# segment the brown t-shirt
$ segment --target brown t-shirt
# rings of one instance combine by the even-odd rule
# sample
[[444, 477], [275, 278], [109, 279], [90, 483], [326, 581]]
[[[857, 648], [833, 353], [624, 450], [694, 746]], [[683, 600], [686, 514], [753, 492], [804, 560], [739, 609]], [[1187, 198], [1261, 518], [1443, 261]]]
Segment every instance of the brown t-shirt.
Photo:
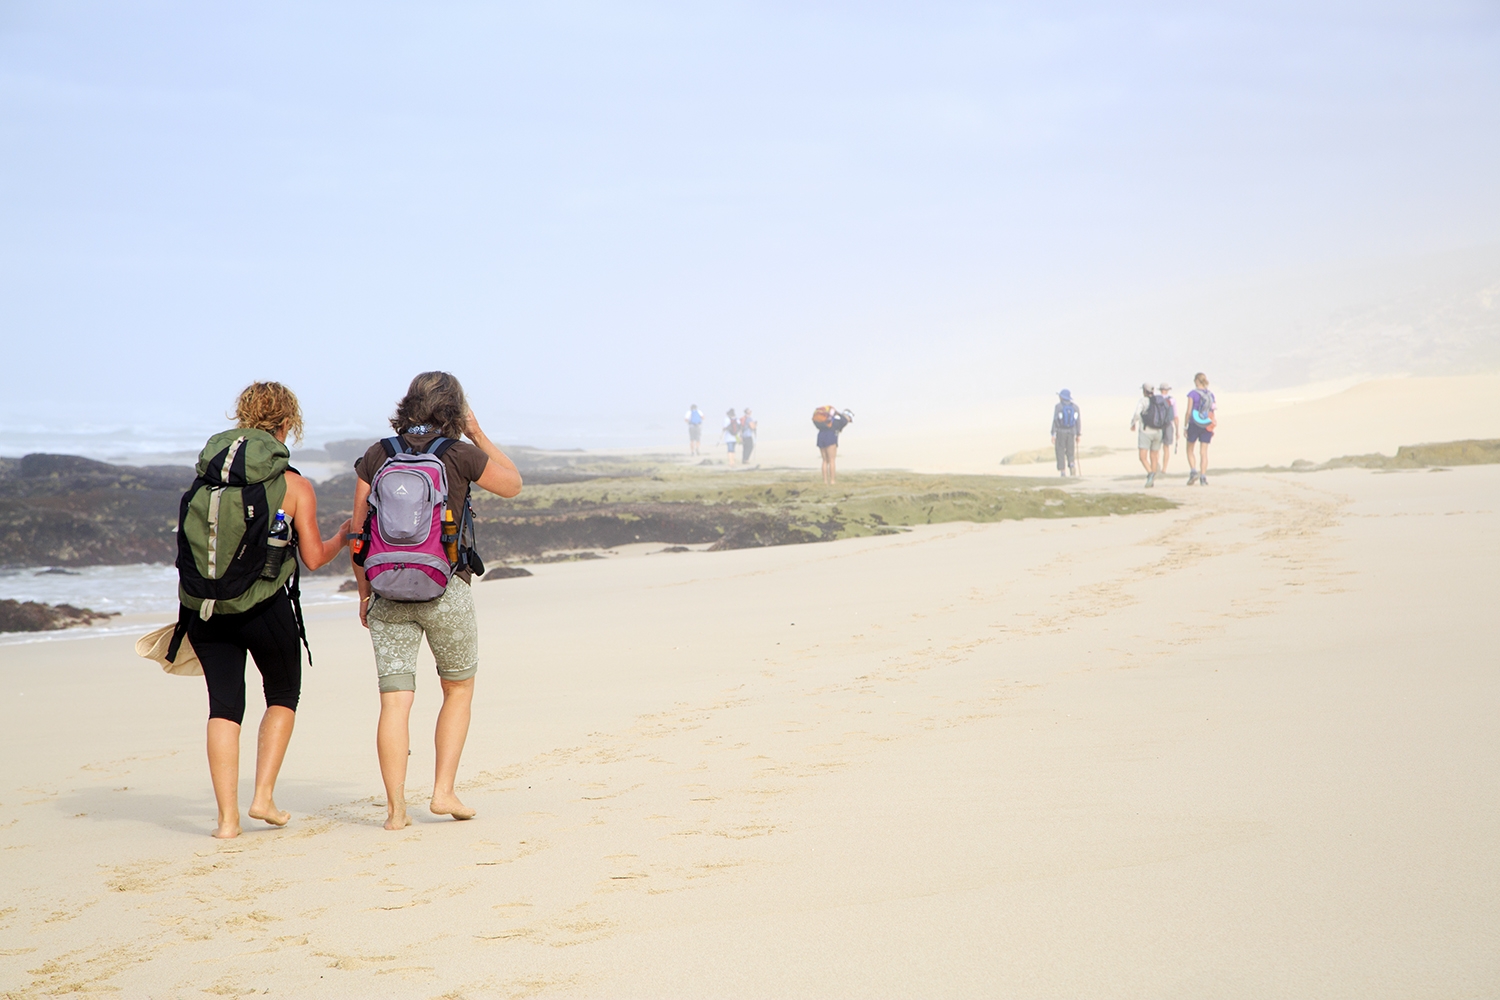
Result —
[[[448, 504], [457, 517], [460, 513], [470, 490], [470, 484], [482, 475], [488, 463], [488, 456], [474, 444], [459, 440], [451, 445], [443, 456], [449, 491]], [[355, 472], [363, 482], [369, 484], [388, 457], [382, 443], [377, 441], [354, 464]], [[438, 435], [434, 433], [401, 435], [402, 439], [413, 452], [422, 452]], [[467, 584], [473, 575], [465, 569], [457, 573]]]

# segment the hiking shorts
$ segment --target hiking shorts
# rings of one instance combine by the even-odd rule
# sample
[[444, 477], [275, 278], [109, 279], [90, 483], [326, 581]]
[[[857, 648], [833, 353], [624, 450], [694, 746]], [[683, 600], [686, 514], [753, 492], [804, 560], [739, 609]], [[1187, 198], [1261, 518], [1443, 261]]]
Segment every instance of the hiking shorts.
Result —
[[1163, 443], [1163, 430], [1159, 428], [1152, 428], [1143, 426], [1138, 429], [1138, 449], [1156, 451], [1161, 450]]
[[424, 635], [436, 662], [437, 672], [444, 681], [462, 681], [476, 676], [478, 663], [477, 623], [470, 585], [455, 575], [440, 598], [424, 602], [399, 602], [373, 596], [367, 616], [374, 652], [380, 692], [415, 691], [416, 667], [421, 641]]
[[1207, 444], [1211, 442], [1213, 435], [1213, 431], [1208, 430], [1206, 427], [1189, 422], [1186, 431], [1186, 441], [1190, 444], [1197, 442]]
[[688, 429], [690, 441], [696, 442], [701, 440], [701, 425], [697, 425], [689, 424]]

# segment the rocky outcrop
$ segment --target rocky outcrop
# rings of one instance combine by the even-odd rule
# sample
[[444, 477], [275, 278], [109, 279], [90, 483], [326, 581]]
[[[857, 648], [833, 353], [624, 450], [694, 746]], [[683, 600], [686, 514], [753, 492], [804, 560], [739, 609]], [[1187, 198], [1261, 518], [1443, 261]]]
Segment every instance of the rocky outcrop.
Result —
[[116, 613], [102, 613], [65, 604], [51, 605], [34, 602], [20, 602], [7, 599], [0, 601], [0, 632], [32, 632], [57, 630], [75, 626], [84, 626], [115, 616]]
[[73, 456], [35, 454], [19, 459], [0, 459], [0, 566], [68, 566], [167, 563], [175, 560], [175, 531], [179, 498], [194, 476], [191, 469], [179, 467], [124, 467]]

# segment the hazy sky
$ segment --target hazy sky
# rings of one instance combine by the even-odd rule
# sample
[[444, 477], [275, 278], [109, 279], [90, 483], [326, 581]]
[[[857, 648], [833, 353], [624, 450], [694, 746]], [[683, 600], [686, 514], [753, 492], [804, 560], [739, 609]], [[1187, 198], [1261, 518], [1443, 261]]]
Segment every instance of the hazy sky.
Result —
[[1493, 3], [1003, 4], [766, 3], [274, 4], [0, 2], [0, 293], [5, 351], [0, 427], [216, 426], [237, 389], [252, 378], [280, 378], [302, 395], [316, 441], [379, 424], [413, 372], [438, 366], [458, 372], [497, 437], [540, 443], [647, 443], [676, 436], [686, 404], [757, 406], [766, 421], [801, 428], [813, 404], [940, 409], [948, 399], [1036, 392], [1060, 382], [1099, 392], [1183, 362], [1196, 346], [1223, 371], [1254, 344], [1220, 344], [1216, 328], [1153, 339], [1111, 327], [1117, 303], [1170, 302], [1177, 293], [1494, 245], [1500, 234], [1500, 8]]

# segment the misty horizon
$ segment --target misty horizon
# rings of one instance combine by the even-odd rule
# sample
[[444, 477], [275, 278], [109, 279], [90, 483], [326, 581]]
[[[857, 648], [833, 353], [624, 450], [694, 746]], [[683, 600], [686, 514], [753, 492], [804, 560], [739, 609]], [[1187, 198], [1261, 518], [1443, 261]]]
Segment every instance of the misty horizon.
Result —
[[[248, 380], [274, 377], [299, 392], [312, 445], [378, 431], [413, 373], [439, 367], [459, 374], [488, 430], [511, 443], [550, 447], [647, 447], [677, 441], [685, 408], [754, 407], [770, 427], [803, 427], [811, 407], [829, 401], [895, 420], [920, 420], [988, 401], [1055, 392], [1119, 395], [1144, 378], [1179, 380], [1208, 369], [1222, 387], [1250, 390], [1366, 374], [1443, 374], [1500, 368], [1500, 197], [1491, 180], [1500, 157], [1500, 16], [1486, 6], [1233, 8], [954, 5], [935, 10], [757, 7], [447, 6], [417, 17], [397, 7], [262, 8], [251, 14], [180, 5], [82, 11], [21, 2], [0, 13], [0, 119], [11, 153], [0, 167], [11, 196], [1, 241], [8, 353], [0, 441], [112, 432], [133, 448], [213, 430]], [[61, 349], [84, 361], [59, 373]]]

